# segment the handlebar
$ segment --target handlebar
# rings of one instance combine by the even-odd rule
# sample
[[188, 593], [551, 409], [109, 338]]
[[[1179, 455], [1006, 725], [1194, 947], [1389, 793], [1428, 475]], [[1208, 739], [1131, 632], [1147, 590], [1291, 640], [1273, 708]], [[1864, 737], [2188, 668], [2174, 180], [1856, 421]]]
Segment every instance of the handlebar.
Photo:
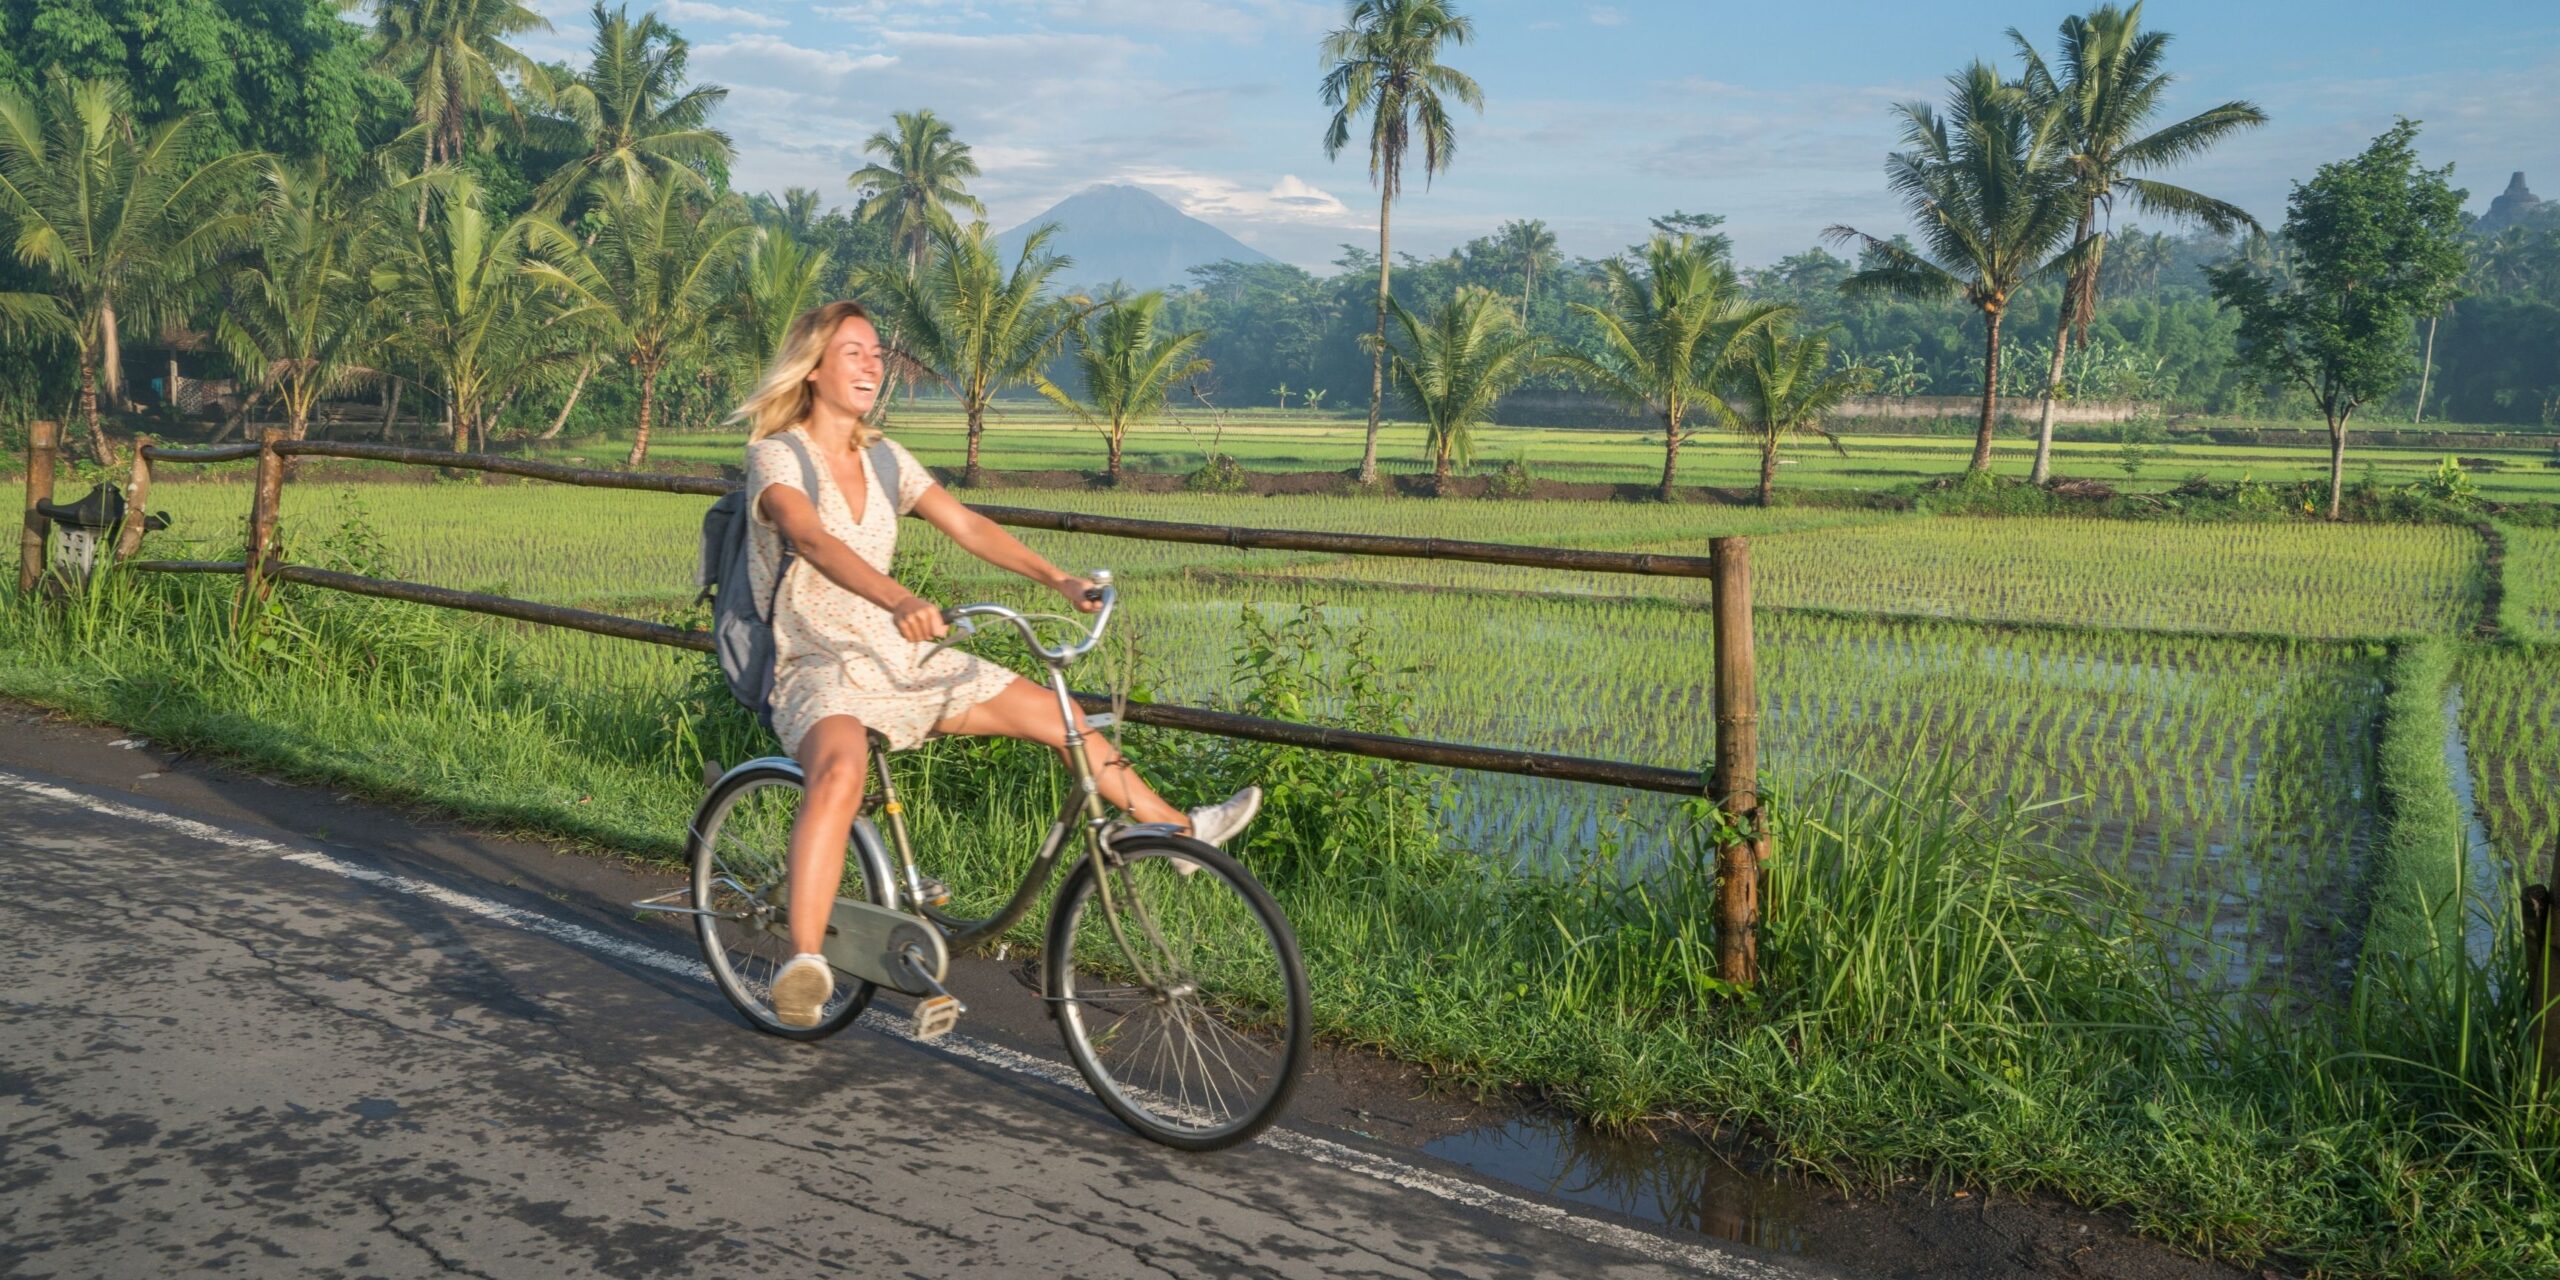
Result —
[[[947, 608], [940, 611], [945, 623], [963, 637], [975, 634], [974, 619], [988, 618], [1012, 623], [1019, 629], [1028, 647], [1050, 663], [1063, 665], [1083, 656], [1098, 644], [1116, 608], [1116, 590], [1109, 570], [1095, 570], [1088, 576], [1096, 585], [1084, 592], [1084, 599], [1102, 604], [1089, 628], [1077, 624], [1075, 619], [1062, 615], [1021, 612], [1000, 604], [980, 603]], [[1080, 642], [1055, 647], [1042, 643], [1035, 623], [1047, 621], [1069, 624], [1084, 635]], [[946, 638], [942, 645], [954, 643]]]

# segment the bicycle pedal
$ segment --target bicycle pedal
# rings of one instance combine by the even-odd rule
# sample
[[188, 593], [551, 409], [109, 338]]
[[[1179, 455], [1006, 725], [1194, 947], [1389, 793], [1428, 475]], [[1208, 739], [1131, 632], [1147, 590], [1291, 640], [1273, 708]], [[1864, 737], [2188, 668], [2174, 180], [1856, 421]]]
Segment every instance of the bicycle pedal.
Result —
[[938, 995], [920, 1000], [913, 1009], [914, 1033], [919, 1040], [934, 1040], [950, 1033], [956, 1026], [963, 1007], [956, 998], [946, 995]]

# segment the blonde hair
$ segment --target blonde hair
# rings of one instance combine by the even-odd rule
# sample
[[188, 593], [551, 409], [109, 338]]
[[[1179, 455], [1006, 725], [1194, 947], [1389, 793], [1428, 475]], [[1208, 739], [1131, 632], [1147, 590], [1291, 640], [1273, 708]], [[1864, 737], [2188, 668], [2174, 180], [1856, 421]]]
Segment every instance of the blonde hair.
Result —
[[[838, 300], [813, 308], [797, 317], [787, 331], [775, 359], [748, 397], [728, 416], [728, 422], [748, 422], [750, 444], [791, 429], [807, 419], [815, 395], [808, 379], [823, 359], [827, 343], [841, 323], [849, 319], [871, 320], [867, 309], [853, 300]], [[881, 437], [867, 416], [857, 427], [856, 447], [868, 447]]]

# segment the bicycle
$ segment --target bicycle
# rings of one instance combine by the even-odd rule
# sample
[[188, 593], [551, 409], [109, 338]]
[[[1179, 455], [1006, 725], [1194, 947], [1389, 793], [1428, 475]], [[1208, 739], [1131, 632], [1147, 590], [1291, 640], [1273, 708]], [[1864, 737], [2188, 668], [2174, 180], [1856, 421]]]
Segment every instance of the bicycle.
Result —
[[[882, 741], [873, 738], [873, 778], [853, 828], [844, 884], [832, 919], [825, 954], [846, 979], [810, 1027], [785, 1026], [770, 1005], [770, 981], [792, 953], [785, 907], [787, 841], [804, 789], [800, 765], [785, 756], [763, 757], [729, 769], [712, 785], [688, 832], [689, 886], [633, 907], [691, 916], [714, 982], [756, 1029], [793, 1040], [820, 1041], [854, 1023], [882, 985], [917, 997], [917, 1035], [927, 1040], [948, 1032], [965, 1007], [942, 986], [950, 952], [985, 949], [1023, 920], [1063, 865], [1068, 868], [1044, 929], [1040, 995], [1080, 1073], [1109, 1111], [1149, 1140], [1188, 1150], [1214, 1150], [1246, 1140], [1275, 1120], [1294, 1088], [1310, 1042], [1309, 994], [1294, 934], [1269, 892], [1232, 856], [1163, 824], [1133, 824], [1112, 815], [1102, 800], [1083, 731], [1114, 723], [1106, 713], [1078, 721], [1065, 670], [1100, 643], [1118, 602], [1108, 571], [1096, 571], [1090, 598], [1102, 605], [1089, 629], [1068, 617], [976, 603], [943, 611], [959, 642], [976, 634], [979, 618], [1013, 624], [1043, 664], [1063, 719], [1072, 784], [1066, 802], [1008, 901], [989, 917], [966, 918], [920, 873]], [[1081, 639], [1045, 644], [1040, 630], [1051, 623], [1081, 633]], [[890, 843], [884, 844], [874, 813], [886, 817]], [[1083, 854], [1063, 856], [1079, 830]]]

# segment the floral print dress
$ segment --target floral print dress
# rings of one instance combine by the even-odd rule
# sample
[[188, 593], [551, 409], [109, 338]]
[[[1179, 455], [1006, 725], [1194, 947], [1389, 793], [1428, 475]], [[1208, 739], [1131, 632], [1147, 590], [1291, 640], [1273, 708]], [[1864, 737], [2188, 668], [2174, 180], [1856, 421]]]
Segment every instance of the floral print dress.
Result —
[[[851, 716], [886, 737], [892, 750], [912, 749], [933, 734], [933, 725], [996, 696], [1016, 678], [1010, 670], [961, 650], [931, 652], [931, 644], [909, 641], [898, 633], [890, 612], [833, 582], [805, 559], [795, 557], [777, 594], [773, 577], [782, 560], [783, 538], [760, 507], [765, 487], [777, 484], [804, 491], [802, 467], [788, 443], [776, 435], [748, 448], [747, 482], [753, 526], [749, 554], [750, 581], [760, 599], [772, 592], [776, 666], [770, 718], [786, 752], [794, 755], [808, 731], [827, 716]], [[936, 482], [904, 446], [888, 442], [899, 462], [899, 491], [892, 501], [871, 468], [867, 451], [856, 452], [865, 492], [858, 517], [816, 444], [801, 427], [793, 429], [812, 461], [820, 493], [809, 495], [826, 530], [884, 575], [892, 566], [899, 516], [908, 513]]]

